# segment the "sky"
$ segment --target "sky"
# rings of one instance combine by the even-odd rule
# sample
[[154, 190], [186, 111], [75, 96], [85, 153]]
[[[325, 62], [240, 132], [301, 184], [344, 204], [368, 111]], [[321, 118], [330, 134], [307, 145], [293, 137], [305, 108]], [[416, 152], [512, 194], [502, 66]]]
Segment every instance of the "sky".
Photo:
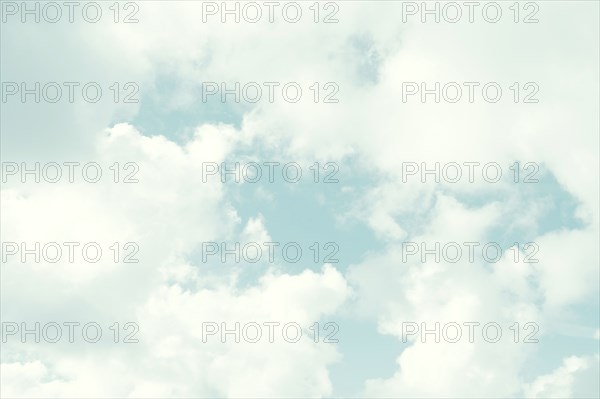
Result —
[[599, 117], [600, 2], [592, 1], [405, 2], [401, 1], [186, 1], [178, 0], [51, 2], [1, 0], [0, 41], [1, 266], [0, 271], [0, 396], [13, 398], [247, 398], [350, 397], [363, 398], [600, 398]]

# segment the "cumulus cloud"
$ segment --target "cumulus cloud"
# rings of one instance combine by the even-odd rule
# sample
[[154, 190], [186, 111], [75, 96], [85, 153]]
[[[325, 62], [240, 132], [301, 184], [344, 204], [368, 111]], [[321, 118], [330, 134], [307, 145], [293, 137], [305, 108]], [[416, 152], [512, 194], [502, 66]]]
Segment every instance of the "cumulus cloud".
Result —
[[[597, 4], [544, 3], [542, 24], [513, 24], [508, 17], [498, 24], [439, 24], [399, 23], [403, 4], [390, 2], [373, 7], [365, 2], [341, 2], [337, 24], [297, 23], [201, 23], [201, 3], [141, 2], [140, 24], [58, 25], [47, 32], [42, 24], [2, 25], [3, 73], [7, 80], [95, 80], [107, 87], [115, 81], [138, 83], [141, 103], [9, 104], [3, 114], [2, 158], [10, 160], [98, 161], [105, 173], [100, 183], [19, 184], [16, 179], [2, 185], [2, 241], [21, 242], [98, 241], [106, 250], [101, 262], [22, 263], [15, 255], [2, 265], [2, 320], [96, 320], [107, 328], [113, 321], [139, 323], [139, 344], [32, 345], [13, 340], [2, 348], [2, 395], [30, 397], [330, 396], [336, 393], [330, 370], [344, 356], [335, 345], [312, 341], [310, 326], [340, 315], [372, 322], [380, 334], [394, 337], [403, 344], [390, 373], [364, 381], [363, 396], [552, 397], [600, 392], [591, 375], [597, 370], [597, 353], [577, 353], [571, 340], [550, 359], [565, 358], [551, 373], [526, 373], [531, 362], [541, 357], [535, 346], [513, 342], [512, 323], [538, 323], [541, 344], [559, 323], [573, 328], [577, 321], [559, 319], [571, 310], [585, 320], [584, 335], [597, 347], [597, 319], [589, 318], [589, 304], [598, 299], [598, 43]], [[318, 271], [301, 264], [293, 274], [285, 264], [257, 265], [255, 279], [241, 283], [244, 266], [201, 262], [198, 252], [204, 242], [263, 242], [278, 239], [260, 208], [243, 218], [220, 179], [203, 180], [203, 163], [267, 157], [312, 163], [316, 160], [338, 161], [346, 176], [350, 202], [334, 209], [335, 216], [361, 223], [356, 240], [368, 229], [382, 246], [336, 267], [325, 265]], [[213, 122], [203, 114], [210, 106], [202, 101], [202, 81], [220, 82], [298, 82], [305, 90], [299, 102], [221, 103], [217, 97], [216, 115], [236, 122]], [[504, 89], [503, 102], [419, 103], [402, 101], [403, 82], [498, 81]], [[501, 342], [425, 343], [414, 337], [404, 342], [403, 322], [498, 322], [505, 332]], [[304, 329], [300, 342], [221, 343], [218, 334], [203, 342], [203, 323], [266, 322], [296, 322]], [[482, 260], [453, 262], [403, 258], [403, 242], [500, 242], [505, 254], [494, 264]], [[419, 173], [406, 181], [405, 164], [496, 162], [504, 172], [501, 182], [489, 183], [477, 171], [475, 182], [422, 181]], [[539, 104], [514, 104], [509, 85], [534, 81], [539, 85]], [[540, 168], [540, 184], [514, 183], [510, 165], [534, 161]], [[138, 263], [113, 262], [110, 244], [136, 242]], [[336, 83], [338, 103], [315, 102], [311, 84]], [[524, 263], [525, 250], [512, 247], [514, 241], [533, 241], [539, 246], [538, 263]], [[163, 121], [172, 136], [158, 135], [158, 126], [140, 127], [149, 114]], [[277, 192], [258, 189], [259, 197], [276, 204]], [[114, 162], [119, 162], [121, 183], [112, 182]], [[121, 180], [133, 169], [138, 183], [126, 184]]]

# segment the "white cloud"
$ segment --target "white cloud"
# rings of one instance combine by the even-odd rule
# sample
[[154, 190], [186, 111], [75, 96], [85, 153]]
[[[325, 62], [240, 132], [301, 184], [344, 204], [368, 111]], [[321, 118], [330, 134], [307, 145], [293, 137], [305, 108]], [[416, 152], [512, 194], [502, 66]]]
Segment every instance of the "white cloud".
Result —
[[[15, 159], [53, 158], [92, 159], [105, 165], [130, 161], [139, 164], [139, 184], [7, 185], [2, 190], [2, 239], [13, 241], [136, 241], [140, 244], [139, 264], [116, 264], [107, 259], [96, 264], [20, 264], [13, 259], [1, 267], [5, 319], [62, 317], [107, 320], [139, 320], [146, 342], [123, 351], [95, 346], [79, 353], [75, 349], [11, 346], [3, 353], [2, 394], [18, 396], [196, 396], [321, 396], [333, 393], [327, 368], [340, 357], [334, 348], [310, 343], [230, 346], [198, 344], [202, 320], [293, 320], [306, 325], [341, 310], [351, 293], [342, 274], [328, 265], [319, 273], [305, 270], [293, 275], [266, 269], [258, 283], [243, 289], [237, 287], [237, 270], [220, 273], [196, 264], [195, 252], [203, 241], [273, 239], [262, 214], [243, 222], [217, 180], [203, 184], [201, 162], [221, 162], [241, 148], [301, 161], [352, 159], [352, 168], [368, 175], [369, 187], [359, 190], [350, 216], [364, 221], [387, 246], [350, 269], [347, 278], [356, 288], [352, 310], [376, 323], [381, 333], [401, 338], [401, 321], [498, 320], [505, 327], [515, 321], [545, 322], [566, 309], [598, 297], [598, 123], [597, 4], [544, 4], [543, 23], [534, 25], [400, 24], [400, 4], [342, 3], [339, 25], [199, 24], [199, 3], [143, 3], [140, 24], [66, 27], [49, 31], [40, 25], [11, 25], [11, 36], [3, 34], [3, 71], [9, 79], [136, 81], [146, 96], [158, 98], [165, 112], [195, 109], [202, 81], [298, 81], [306, 88], [315, 81], [339, 83], [339, 104], [314, 104], [309, 90], [297, 105], [278, 101], [244, 109], [242, 127], [199, 123], [190, 140], [180, 145], [149, 130], [144, 137], [133, 125], [119, 124], [104, 132], [115, 120], [128, 120], [144, 106], [107, 103], [11, 108], [3, 128], [3, 154]], [[507, 255], [495, 265], [401, 262], [400, 241], [486, 241], [495, 230], [537, 232], [547, 203], [522, 196], [523, 186], [508, 183], [404, 184], [401, 178], [402, 162], [494, 161], [506, 168], [516, 160], [538, 162], [577, 203], [576, 215], [586, 227], [553, 231], [529, 238], [540, 245], [539, 264], [514, 264]], [[366, 381], [366, 396], [508, 396], [522, 392], [521, 372], [531, 351], [516, 344], [432, 345], [414, 342], [398, 355], [395, 375]], [[506, 85], [534, 80], [540, 84], [540, 104], [402, 104], [402, 81], [499, 81]], [[526, 396], [571, 395], [576, 374], [593, 369], [591, 358], [571, 357], [553, 373], [538, 378], [526, 388]], [[368, 64], [375, 69], [372, 81], [360, 80], [360, 69]], [[161, 93], [159, 80], [166, 78], [177, 88], [173, 94]], [[470, 207], [461, 199], [472, 195], [484, 204]], [[364, 39], [367, 49], [353, 47], [357, 38]], [[4, 64], [18, 52], [23, 62]]]
[[[530, 384], [525, 387], [524, 396], [530, 398], [554, 398], [577, 397], [584, 397], [578, 392], [574, 392], [575, 386], [584, 382], [583, 375], [591, 382], [595, 378], [596, 392], [598, 383], [597, 379], [598, 375], [598, 356], [586, 356], [588, 357], [572, 356], [564, 359], [563, 364], [551, 373], [537, 378]], [[594, 395], [593, 385], [591, 385], [592, 389], [584, 393], [585, 397], [593, 397], [587, 395]], [[592, 374], [585, 376], [584, 372], [590, 368], [593, 370]]]

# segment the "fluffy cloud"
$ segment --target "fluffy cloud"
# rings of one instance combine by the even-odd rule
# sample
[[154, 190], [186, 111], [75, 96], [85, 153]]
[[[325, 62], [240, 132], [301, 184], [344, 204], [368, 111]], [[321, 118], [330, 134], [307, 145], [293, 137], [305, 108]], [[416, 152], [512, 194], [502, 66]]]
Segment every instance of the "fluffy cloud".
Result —
[[[537, 378], [525, 388], [525, 397], [532, 398], [552, 398], [579, 397], [580, 392], [577, 392], [577, 384], [583, 384], [587, 382], [589, 384], [589, 388], [594, 389], [594, 384], [597, 391], [598, 383], [597, 379], [598, 371], [598, 355], [595, 356], [583, 357], [572, 356], [563, 360], [563, 364], [551, 373]], [[586, 370], [590, 370], [589, 374], [585, 375]]]
[[[120, 352], [106, 343], [95, 345], [76, 343], [77, 351], [47, 344], [20, 344], [18, 335], [3, 347], [3, 394], [20, 396], [115, 396], [198, 395], [255, 396], [280, 394], [321, 396], [332, 392], [327, 366], [339, 358], [333, 345], [312, 343], [308, 335], [310, 326], [336, 311], [349, 295], [349, 288], [340, 273], [328, 265], [319, 273], [306, 271], [295, 276], [266, 268], [259, 284], [240, 291], [232, 280], [218, 277], [218, 271], [198, 267], [199, 259], [187, 263], [183, 259], [203, 242], [230, 239], [270, 240], [262, 216], [249, 220], [243, 229], [238, 229], [239, 217], [223, 196], [223, 185], [218, 181], [201, 183], [202, 162], [219, 162], [227, 155], [234, 139], [227, 127], [200, 127], [193, 141], [182, 147], [162, 137], [146, 138], [129, 125], [118, 125], [98, 137], [97, 161], [103, 166], [125, 159], [139, 165], [138, 182], [127, 186], [114, 183], [109, 179], [96, 183], [28, 184], [22, 187], [15, 185], [3, 191], [3, 235], [8, 242], [95, 241], [106, 247], [106, 243], [134, 241], [139, 245], [138, 264], [113, 263], [111, 256], [104, 256], [99, 263], [69, 263], [65, 257], [55, 264], [29, 262], [21, 264], [19, 256], [10, 256], [3, 266], [3, 321], [27, 320], [31, 329], [34, 320], [57, 321], [97, 321], [106, 329], [115, 321], [135, 321], [140, 327], [141, 343]], [[282, 342], [280, 329], [277, 342], [224, 344], [217, 340], [206, 345], [201, 339], [202, 323], [208, 321], [232, 325], [243, 320], [261, 322], [299, 323], [305, 336], [297, 343]], [[107, 352], [111, 354], [109, 368], [102, 361]], [[105, 376], [113, 384], [100, 384], [99, 376]], [[75, 307], [71, 301], [89, 298]], [[206, 152], [207, 143], [214, 151]]]
[[[140, 326], [141, 343], [124, 348], [105, 344], [64, 346], [7, 344], [2, 353], [2, 394], [9, 396], [327, 396], [335, 392], [328, 370], [342, 356], [333, 345], [312, 343], [307, 332], [299, 343], [226, 344], [202, 341], [202, 322], [296, 321], [304, 328], [340, 313], [371, 320], [381, 333], [403, 340], [402, 322], [497, 321], [510, 339], [510, 324], [532, 321], [553, 329], [556, 316], [598, 298], [598, 121], [597, 4], [544, 4], [542, 24], [514, 25], [508, 17], [499, 24], [400, 24], [401, 3], [388, 2], [378, 7], [358, 2], [340, 3], [339, 24], [313, 24], [309, 18], [298, 24], [237, 24], [201, 23], [201, 3], [141, 3], [140, 24], [56, 25], [51, 31], [38, 24], [2, 26], [4, 80], [96, 80], [107, 86], [117, 80], [138, 82], [143, 100], [140, 104], [10, 104], [3, 108], [3, 160], [93, 160], [103, 165], [107, 178], [96, 184], [5, 184], [2, 189], [2, 232], [4, 241], [96, 241], [108, 245], [133, 241], [139, 244], [138, 264], [113, 263], [109, 256], [97, 263], [20, 263], [14, 257], [2, 265], [2, 320], [61, 320], [136, 321]], [[241, 287], [239, 267], [199, 263], [198, 250], [203, 241], [265, 241], [273, 238], [259, 209], [243, 221], [219, 180], [202, 183], [202, 162], [222, 162], [243, 153], [258, 158], [267, 154], [298, 161], [335, 160], [350, 174], [367, 178], [344, 182], [356, 195], [340, 215], [364, 223], [384, 246], [356, 260], [345, 274], [330, 266], [289, 274], [281, 264], [259, 269], [259, 278]], [[411, 339], [397, 355], [397, 369], [390, 375], [365, 381], [365, 396], [562, 396], [582, 391], [598, 395], [597, 384], [576, 384], [577, 377], [595, 370], [595, 354], [569, 356], [554, 372], [524, 382], [522, 375], [536, 350], [506, 340], [496, 343], [430, 344]], [[510, 249], [498, 263], [402, 261], [402, 241], [514, 241], [517, 235], [540, 245], [539, 264], [513, 263]], [[243, 82], [296, 81], [306, 90], [299, 103], [218, 104], [220, 115], [239, 117], [237, 126], [206, 122], [200, 115], [181, 122], [179, 112], [205, 112], [209, 106], [199, 100], [203, 81]], [[402, 103], [403, 81], [500, 81], [506, 102], [443, 104]], [[404, 162], [498, 162], [506, 173], [501, 182], [423, 184], [417, 178], [404, 182], [401, 169]], [[192, 132], [179, 142], [149, 129], [122, 122], [141, 115], [143, 110]], [[516, 161], [541, 164], [541, 185], [512, 184], [508, 167]], [[538, 82], [540, 104], [512, 104], [508, 87], [514, 82]], [[139, 168], [137, 184], [112, 184], [108, 165], [135, 161]], [[339, 103], [315, 103], [308, 87], [317, 81], [337, 83]], [[552, 212], [561, 194], [575, 202], [567, 212], [577, 226], [568, 225]], [[552, 229], [542, 226], [550, 217], [558, 218]], [[161, 106], [146, 110], [152, 100]]]

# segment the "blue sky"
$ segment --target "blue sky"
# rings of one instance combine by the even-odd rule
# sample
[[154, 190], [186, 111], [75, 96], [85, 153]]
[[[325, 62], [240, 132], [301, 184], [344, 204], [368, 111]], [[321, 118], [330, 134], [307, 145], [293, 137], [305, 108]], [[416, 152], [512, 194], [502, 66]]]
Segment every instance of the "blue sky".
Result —
[[[491, 24], [477, 7], [469, 24], [466, 7], [459, 22], [420, 20], [420, 2], [319, 2], [318, 23], [313, 2], [298, 2], [303, 18], [290, 24], [277, 8], [273, 22], [221, 21], [218, 14], [201, 16], [221, 3], [179, 1], [119, 2], [120, 18], [135, 10], [138, 23], [115, 23], [111, 2], [100, 2], [103, 18], [92, 25], [75, 12], [75, 23], [20, 22], [20, 3], [3, 1], [1, 81], [5, 92], [8, 82], [96, 82], [104, 89], [101, 101], [89, 104], [76, 92], [75, 102], [21, 102], [16, 94], [0, 104], [3, 172], [9, 163], [97, 162], [103, 170], [102, 181], [90, 185], [77, 174], [74, 183], [21, 182], [18, 174], [5, 176], [1, 190], [3, 256], [0, 305], [3, 333], [0, 376], [3, 396], [17, 397], [599, 397], [599, 342], [598, 76], [598, 2], [519, 2], [518, 23], [510, 1], [480, 6], [502, 8], [501, 21]], [[217, 334], [207, 343], [200, 338], [206, 323], [264, 323], [297, 323], [304, 329], [301, 341], [222, 342]], [[269, 243], [298, 243], [304, 252], [300, 262], [286, 262], [278, 249], [275, 262], [222, 262], [218, 255], [203, 262], [205, 243]], [[303, 171], [300, 183], [285, 182], [278, 167], [273, 183], [264, 177], [256, 183], [201, 179], [203, 166], [253, 162], [297, 163]], [[10, 243], [62, 242], [96, 242], [104, 249], [101, 261], [34, 262], [9, 253]], [[503, 328], [500, 342], [488, 343], [477, 329], [474, 342], [422, 342], [420, 334], [404, 340], [406, 323], [496, 323]], [[96, 322], [103, 328], [103, 340], [93, 345], [76, 335], [76, 340], [38, 343], [7, 332], [10, 324]], [[495, 162], [504, 172], [500, 181], [490, 184], [477, 169], [473, 183], [464, 178], [455, 183], [402, 175], [408, 163], [425, 166]], [[401, 101], [405, 82], [436, 84], [478, 82], [474, 102]], [[203, 102], [202, 87], [207, 82], [234, 84], [277, 82], [274, 102], [223, 101], [216, 95]], [[406, 242], [426, 245], [480, 242], [474, 261], [439, 262], [414, 256], [402, 262]], [[138, 184], [114, 183], [112, 164], [136, 163]], [[337, 343], [314, 342], [310, 327], [317, 321], [322, 330], [327, 321], [338, 324]], [[139, 89], [135, 103], [113, 102], [110, 86], [133, 82]], [[139, 245], [138, 263], [113, 262], [111, 246], [116, 241], [123, 257], [127, 241]], [[527, 81], [539, 86], [538, 103], [513, 102], [513, 82], [524, 91]], [[136, 345], [112, 342], [114, 322], [119, 323], [121, 341], [127, 321], [139, 326]], [[522, 342], [525, 323], [536, 323], [538, 343], [513, 343], [512, 324], [519, 323]], [[494, 81], [504, 90], [499, 103], [485, 102], [479, 87]], [[312, 164], [333, 165], [319, 176], [335, 169], [336, 183], [313, 182]], [[504, 250], [498, 262], [485, 262], [480, 247], [492, 241]], [[303, 89], [300, 102], [286, 102], [280, 88], [291, 81]], [[314, 102], [315, 81], [323, 98], [335, 83], [337, 103]], [[528, 161], [539, 167], [536, 184], [522, 182]], [[525, 243], [536, 243], [535, 263], [524, 262]], [[520, 182], [514, 182], [510, 165], [521, 163]], [[311, 245], [319, 243], [321, 259], [313, 262]], [[337, 249], [334, 263], [322, 260], [332, 247]], [[514, 242], [520, 245], [520, 261], [514, 262]], [[328, 14], [338, 23], [322, 23]], [[539, 23], [523, 23], [528, 14]]]

